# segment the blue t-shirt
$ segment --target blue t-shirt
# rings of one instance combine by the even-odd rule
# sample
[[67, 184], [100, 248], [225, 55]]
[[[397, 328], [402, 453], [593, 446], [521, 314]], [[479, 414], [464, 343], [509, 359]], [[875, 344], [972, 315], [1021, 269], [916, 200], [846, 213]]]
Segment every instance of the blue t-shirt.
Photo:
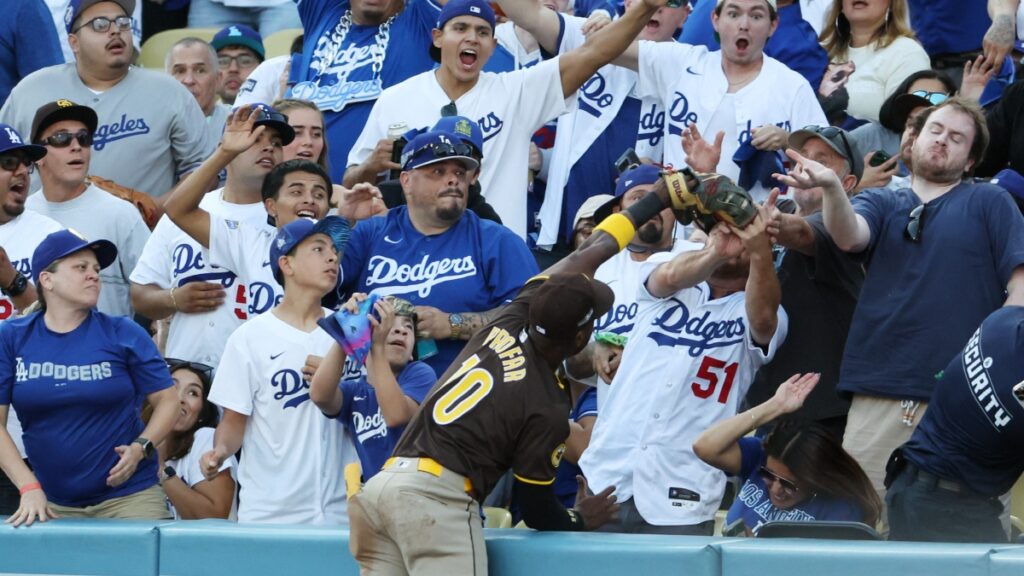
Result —
[[149, 334], [129, 318], [109, 316], [94, 310], [79, 327], [66, 334], [55, 333], [46, 327], [42, 312], [11, 320], [0, 325], [0, 405], [13, 405], [22, 424], [27, 455], [49, 500], [60, 505], [82, 507], [138, 492], [157, 483], [157, 459], [142, 459], [131, 479], [113, 489], [105, 484], [109, 472], [120, 459], [114, 447], [129, 444], [145, 429], [139, 413], [146, 395], [174, 386], [167, 367]]
[[[768, 40], [764, 49], [765, 54], [781, 62], [791, 69], [802, 75], [815, 90], [819, 86], [828, 62], [827, 53], [820, 44], [812, 26], [803, 18], [799, 2], [778, 9], [779, 25], [775, 32]], [[716, 39], [711, 17], [716, 4], [715, 0], [699, 0], [687, 20], [679, 39], [682, 43], [706, 46], [710, 51], [720, 50], [720, 42]]]
[[48, 66], [65, 63], [51, 14], [42, 0], [7, 0], [4, 4], [5, 17], [0, 20], [0, 107], [4, 104], [14, 86], [23, 78], [35, 71]]
[[[416, 230], [409, 218], [406, 205], [388, 211], [386, 216], [364, 220], [355, 227], [342, 257], [343, 292], [374, 292], [382, 296], [397, 295], [416, 305], [432, 306], [446, 312], [484, 312], [511, 301], [528, 279], [537, 274], [537, 264], [523, 240], [506, 227], [480, 218], [468, 209], [453, 227], [438, 235], [426, 236]], [[437, 341], [438, 354], [424, 359], [438, 375], [442, 376], [466, 342], [462, 340]], [[345, 380], [352, 376], [346, 372]]]
[[934, 390], [935, 379], [985, 317], [1004, 303], [1006, 286], [1015, 267], [1024, 265], [1024, 220], [1008, 193], [995, 185], [963, 183], [926, 204], [919, 243], [904, 238], [910, 212], [922, 203], [912, 190], [870, 189], [852, 198], [855, 212], [865, 218], [870, 230], [870, 242], [866, 251], [867, 275], [853, 318], [844, 352], [838, 388], [841, 392], [927, 401]]
[[[299, 15], [306, 31], [303, 49], [303, 64], [298, 83], [290, 90], [289, 97], [313, 101], [324, 113], [329, 151], [330, 173], [333, 181], [340, 182], [347, 166], [349, 151], [362, 131], [378, 93], [360, 91], [368, 87], [373, 79], [373, 49], [377, 41], [379, 27], [352, 24], [344, 39], [338, 37], [337, 28], [343, 15], [349, 8], [350, 0], [298, 0]], [[432, 41], [431, 32], [436, 23], [441, 9], [430, 0], [410, 0], [389, 26], [387, 46], [380, 74], [382, 88], [387, 88], [434, 67], [429, 51]]]
[[[340, 381], [339, 386], [343, 394], [343, 402], [340, 413], [335, 417], [343, 422], [350, 435], [355, 441], [355, 447], [361, 463], [363, 481], [367, 481], [379, 471], [390, 456], [406, 426], [387, 427], [377, 399], [375, 390], [364, 377], [354, 381]], [[436, 374], [425, 362], [413, 361], [406, 365], [397, 378], [398, 383], [404, 394], [420, 404], [436, 381]]]
[[759, 468], [766, 463], [767, 457], [760, 439], [752, 437], [743, 437], [739, 442], [742, 458], [740, 477], [746, 479], [727, 514], [725, 526], [730, 527], [741, 521], [745, 527], [755, 534], [764, 523], [771, 521], [863, 521], [863, 512], [855, 502], [818, 495], [787, 510], [782, 510], [774, 506], [770, 499], [768, 490], [759, 472]]
[[[579, 466], [563, 459], [557, 468], [554, 488], [556, 495], [565, 507], [569, 508], [574, 507], [578, 488], [576, 476], [584, 474]], [[588, 386], [582, 392], [569, 416], [573, 422], [578, 422], [585, 417], [594, 417], [598, 416], [597, 395], [597, 388]]]
[[[1024, 307], [1012, 306], [998, 309], [984, 321], [961, 352], [949, 364], [938, 382], [926, 412], [910, 440], [903, 448], [904, 455], [920, 467], [946, 479], [962, 481], [979, 493], [995, 497], [1007, 493], [1024, 471], [1024, 393]], [[1014, 386], [1019, 386], [1019, 396], [1014, 396]]]
[[908, 0], [912, 28], [928, 54], [933, 57], [942, 54], [953, 54], [977, 50], [981, 49], [983, 36], [991, 25], [987, 10], [987, 3], [982, 1], [966, 2], [959, 0]]

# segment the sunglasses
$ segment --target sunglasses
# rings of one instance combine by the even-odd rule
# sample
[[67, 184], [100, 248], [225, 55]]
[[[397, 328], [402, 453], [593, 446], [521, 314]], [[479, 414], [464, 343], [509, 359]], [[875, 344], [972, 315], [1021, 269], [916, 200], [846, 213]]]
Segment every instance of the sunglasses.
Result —
[[417, 155], [425, 150], [429, 150], [435, 159], [447, 158], [454, 156], [462, 156], [473, 157], [473, 148], [467, 144], [460, 142], [453, 143], [445, 142], [436, 142], [421, 147], [411, 154], [413, 156]]
[[15, 172], [21, 164], [27, 167], [29, 174], [34, 173], [35, 163], [26, 156], [19, 154], [10, 154], [6, 155], [0, 156], [0, 169], [9, 172]]
[[84, 23], [80, 26], [71, 32], [74, 33], [88, 26], [94, 31], [98, 33], [106, 33], [110, 28], [112, 23], [115, 25], [118, 32], [132, 29], [134, 21], [132, 16], [123, 15], [112, 19], [101, 16]]
[[766, 485], [770, 487], [771, 484], [778, 482], [781, 490], [789, 496], [794, 495], [800, 491], [799, 487], [792, 481], [784, 478], [771, 471], [766, 466], [761, 466], [759, 469], [759, 473]]
[[940, 92], [932, 92], [921, 90], [910, 93], [913, 95], [925, 99], [933, 106], [940, 104], [950, 98], [947, 94]]
[[165, 358], [166, 363], [171, 373], [184, 368], [192, 371], [205, 377], [208, 382], [212, 382], [214, 368], [208, 365], [201, 363], [172, 358]]
[[815, 125], [811, 125], [803, 128], [803, 130], [810, 131], [821, 136], [827, 140], [831, 141], [838, 137], [842, 144], [845, 157], [850, 168], [853, 172], [853, 160], [855, 156], [846, 134], [844, 130], [833, 126], [829, 126], [823, 127]]
[[923, 227], [925, 210], [925, 204], [921, 204], [912, 209], [909, 215], [909, 220], [904, 232], [904, 236], [909, 240], [913, 242], [919, 242], [923, 231]]
[[441, 117], [450, 117], [459, 115], [456, 103], [452, 101], [440, 108], [440, 113]]
[[222, 68], [229, 68], [232, 62], [236, 62], [239, 68], [248, 68], [256, 66], [259, 63], [258, 58], [250, 54], [241, 54], [236, 56], [232, 56], [224, 55], [218, 56], [218, 65]]
[[93, 141], [93, 135], [85, 130], [81, 130], [73, 134], [69, 132], [58, 132], [42, 140], [39, 144], [51, 146], [55, 148], [64, 148], [69, 146], [74, 138], [82, 147], [88, 147], [92, 145]]

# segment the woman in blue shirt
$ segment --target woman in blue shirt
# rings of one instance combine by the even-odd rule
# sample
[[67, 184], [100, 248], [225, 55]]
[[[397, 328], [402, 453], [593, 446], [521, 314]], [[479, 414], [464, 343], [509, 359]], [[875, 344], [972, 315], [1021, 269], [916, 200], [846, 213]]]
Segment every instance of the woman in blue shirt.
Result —
[[[108, 240], [89, 242], [70, 229], [48, 235], [35, 250], [32, 259], [32, 278], [37, 288], [40, 311], [0, 324], [0, 466], [21, 492], [20, 508], [6, 521], [16, 526], [59, 516], [121, 518], [169, 518], [163, 492], [157, 484], [155, 446], [163, 440], [175, 421], [178, 405], [168, 369], [147, 332], [127, 317], [111, 317], [94, 310], [100, 291], [99, 271], [113, 262], [118, 251]], [[13, 404], [22, 422], [25, 446], [32, 471], [21, 459], [5, 427], [8, 409]], [[140, 413], [143, 398], [154, 406], [154, 415], [144, 427]]]
[[881, 503], [863, 470], [824, 427], [814, 423], [802, 424], [792, 421], [781, 421], [764, 440], [754, 437], [743, 437], [749, 432], [799, 408], [818, 381], [819, 374], [794, 375], [781, 384], [773, 398], [747, 411], [719, 422], [704, 432], [693, 445], [694, 452], [704, 461], [730, 475], [736, 475], [745, 480], [726, 518], [724, 533], [754, 535], [763, 523], [776, 520], [797, 521], [829, 520], [862, 522], [874, 527], [881, 511]]

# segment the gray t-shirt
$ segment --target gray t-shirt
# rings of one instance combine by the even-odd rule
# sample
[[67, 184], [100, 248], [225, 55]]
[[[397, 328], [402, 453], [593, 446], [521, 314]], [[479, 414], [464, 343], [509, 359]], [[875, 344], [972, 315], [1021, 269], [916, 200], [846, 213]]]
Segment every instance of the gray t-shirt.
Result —
[[151, 233], [135, 206], [94, 186], [89, 186], [79, 197], [60, 203], [48, 202], [40, 191], [29, 196], [25, 204], [27, 209], [51, 218], [67, 228], [76, 230], [90, 240], [105, 239], [114, 243], [118, 250], [118, 255], [114, 262], [100, 273], [102, 286], [97, 307], [99, 311], [109, 315], [129, 316], [133, 314], [129, 290], [129, 277], [136, 264]]
[[232, 109], [231, 106], [221, 103], [216, 103], [210, 115], [206, 117], [206, 128], [209, 140], [213, 145], [214, 149], [219, 142], [225, 126]]
[[179, 83], [167, 74], [133, 67], [119, 83], [105, 92], [96, 93], [82, 83], [74, 62], [45, 68], [28, 76], [17, 85], [0, 111], [0, 122], [12, 125], [27, 141], [31, 136], [31, 125], [37, 108], [48, 102], [65, 99], [93, 108], [98, 115], [99, 124], [94, 140], [90, 174], [106, 178], [156, 197], [167, 193], [183, 175], [195, 169], [214, 149], [216, 142], [211, 142], [205, 129], [206, 120], [194, 97]]
[[852, 130], [849, 134], [851, 139], [856, 142], [858, 148], [863, 155], [873, 151], [883, 150], [891, 156], [899, 155], [901, 134], [893, 132], [876, 122], [870, 122]]

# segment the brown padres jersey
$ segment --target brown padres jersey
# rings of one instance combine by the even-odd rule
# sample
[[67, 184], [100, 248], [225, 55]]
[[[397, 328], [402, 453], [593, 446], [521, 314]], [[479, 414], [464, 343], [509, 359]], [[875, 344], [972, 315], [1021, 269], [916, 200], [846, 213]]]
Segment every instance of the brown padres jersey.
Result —
[[530, 299], [546, 277], [536, 277], [526, 283], [515, 299], [500, 310], [492, 322], [477, 332], [430, 392], [394, 449], [394, 456], [433, 458], [444, 467], [471, 479], [477, 500], [486, 497], [506, 470], [511, 469], [518, 480], [533, 484], [552, 484], [569, 435], [568, 418], [570, 406], [567, 392], [526, 335]]

